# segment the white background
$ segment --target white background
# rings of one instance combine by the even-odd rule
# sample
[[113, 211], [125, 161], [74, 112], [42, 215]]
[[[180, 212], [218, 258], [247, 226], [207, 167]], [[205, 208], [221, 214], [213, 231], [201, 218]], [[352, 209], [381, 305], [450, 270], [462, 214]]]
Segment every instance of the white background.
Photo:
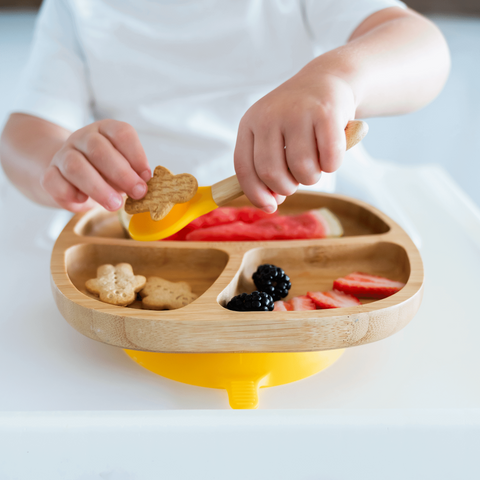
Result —
[[[442, 165], [475, 202], [480, 206], [480, 189], [478, 185], [480, 177], [480, 114], [480, 90], [479, 86], [480, 72], [480, 18], [434, 16], [432, 18], [442, 30], [450, 46], [452, 57], [452, 71], [445, 88], [434, 102], [425, 108], [415, 113], [403, 116], [369, 119], [370, 132], [363, 142], [372, 157], [392, 160], [402, 165], [412, 165], [436, 163]], [[0, 12], [0, 129], [3, 126], [12, 97], [13, 90], [28, 53], [35, 16], [32, 12], [19, 14]]]

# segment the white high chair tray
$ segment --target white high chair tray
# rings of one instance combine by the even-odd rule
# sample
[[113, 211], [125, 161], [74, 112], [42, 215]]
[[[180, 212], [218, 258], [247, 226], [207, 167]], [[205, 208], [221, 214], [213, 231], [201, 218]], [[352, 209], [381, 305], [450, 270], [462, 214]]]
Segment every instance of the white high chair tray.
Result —
[[49, 285], [49, 262], [53, 242], [48, 229], [58, 235], [63, 225], [54, 212], [31, 205], [6, 185], [1, 185], [0, 221], [10, 228], [0, 231], [0, 256], [2, 268], [0, 301], [4, 308], [0, 317], [2, 374], [2, 394], [0, 398], [0, 478], [67, 480], [120, 480], [162, 478], [256, 479], [334, 479], [379, 480], [479, 478], [477, 456], [480, 434], [480, 384], [478, 380], [480, 323], [477, 304], [480, 264], [480, 213], [443, 171], [432, 167], [408, 168], [375, 165], [375, 172], [381, 172], [384, 195], [377, 198], [375, 205], [401, 224], [414, 239], [416, 232], [427, 278], [423, 302], [413, 322], [397, 334], [374, 344], [349, 348], [338, 362], [320, 374], [293, 384], [263, 390], [261, 411], [229, 412], [224, 391], [183, 385], [157, 376], [135, 365], [121, 350], [83, 337], [65, 322], [55, 305]]

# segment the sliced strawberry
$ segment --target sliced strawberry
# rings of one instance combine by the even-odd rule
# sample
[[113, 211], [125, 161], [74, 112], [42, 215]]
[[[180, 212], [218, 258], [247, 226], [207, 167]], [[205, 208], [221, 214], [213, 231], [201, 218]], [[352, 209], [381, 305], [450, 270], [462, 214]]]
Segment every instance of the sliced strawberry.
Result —
[[370, 275], [358, 272], [355, 272], [344, 277], [340, 278], [334, 281], [333, 288], [355, 296], [361, 298], [374, 298], [378, 299], [387, 297], [399, 291], [405, 284], [401, 282], [395, 281], [379, 276]]
[[299, 296], [292, 298], [289, 303], [294, 311], [298, 311], [315, 310], [316, 308], [315, 304], [309, 297], [305, 296]]
[[307, 296], [312, 300], [318, 308], [326, 309], [331, 308], [339, 308], [346, 307], [357, 306], [361, 304], [359, 300], [352, 296], [336, 290], [324, 292], [307, 292]]
[[278, 301], [274, 302], [274, 310], [272, 311], [289, 311], [293, 310], [293, 308], [291, 304], [289, 302], [285, 301]]

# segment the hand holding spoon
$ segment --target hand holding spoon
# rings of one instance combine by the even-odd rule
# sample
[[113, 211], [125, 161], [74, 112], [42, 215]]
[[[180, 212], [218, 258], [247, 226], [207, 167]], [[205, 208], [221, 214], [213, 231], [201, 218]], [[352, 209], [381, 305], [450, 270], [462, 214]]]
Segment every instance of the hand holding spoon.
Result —
[[[149, 212], [134, 214], [129, 223], [129, 233], [134, 240], [148, 241], [160, 240], [176, 233], [195, 219], [219, 207], [227, 204], [231, 201], [241, 196], [243, 192], [236, 176], [236, 174], [211, 186], [199, 187], [194, 197], [188, 202], [176, 204], [164, 218], [158, 221], [153, 221]], [[364, 122], [355, 120], [348, 123], [345, 131], [348, 150], [361, 141], [368, 132], [368, 125]]]

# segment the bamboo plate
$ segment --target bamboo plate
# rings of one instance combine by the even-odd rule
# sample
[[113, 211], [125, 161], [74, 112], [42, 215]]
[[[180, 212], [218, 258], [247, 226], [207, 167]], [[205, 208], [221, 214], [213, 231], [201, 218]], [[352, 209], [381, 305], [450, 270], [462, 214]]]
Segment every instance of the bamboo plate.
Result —
[[[399, 331], [413, 318], [421, 302], [424, 278], [422, 262], [418, 250], [405, 232], [387, 216], [366, 203], [343, 196], [320, 193], [299, 192], [288, 198], [280, 208], [280, 213], [289, 214], [326, 206], [339, 217], [345, 230], [345, 237], [332, 239], [256, 242], [140, 242], [128, 239], [116, 215], [99, 208], [73, 217], [59, 237], [54, 247], [51, 262], [52, 285], [55, 301], [64, 318], [79, 332], [97, 341], [131, 350], [173, 353], [281, 352], [302, 352], [340, 349], [381, 340]], [[261, 263], [272, 263], [284, 269], [292, 280], [292, 288], [287, 299], [311, 291], [330, 290], [334, 279], [356, 271], [383, 276], [406, 283], [405, 287], [393, 296], [380, 300], [362, 300], [362, 305], [357, 307], [299, 312], [232, 312], [222, 306], [234, 295], [255, 290], [251, 275]], [[85, 280], [96, 277], [96, 267], [106, 263], [116, 264], [123, 262], [131, 263], [136, 274], [161, 276], [171, 281], [187, 281], [199, 298], [187, 306], [177, 310], [163, 311], [143, 310], [139, 301], [128, 307], [119, 307], [103, 303], [85, 291]], [[248, 205], [244, 196], [231, 203], [234, 207]]]

